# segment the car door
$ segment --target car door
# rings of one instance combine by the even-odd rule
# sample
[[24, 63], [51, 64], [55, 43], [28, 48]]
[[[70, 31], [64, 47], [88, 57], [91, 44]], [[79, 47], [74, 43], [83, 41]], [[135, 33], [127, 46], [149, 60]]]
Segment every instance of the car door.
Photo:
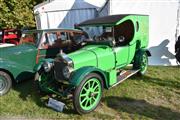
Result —
[[128, 61], [129, 53], [129, 45], [125, 45], [127, 46], [118, 46], [114, 48], [114, 50], [116, 58], [116, 67], [119, 68], [126, 66]]

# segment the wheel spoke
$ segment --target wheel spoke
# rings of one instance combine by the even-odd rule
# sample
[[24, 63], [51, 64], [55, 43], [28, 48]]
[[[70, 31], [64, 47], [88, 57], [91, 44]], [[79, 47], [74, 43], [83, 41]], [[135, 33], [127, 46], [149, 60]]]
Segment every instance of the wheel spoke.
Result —
[[94, 80], [91, 86], [91, 88], [93, 88], [95, 83]]
[[85, 92], [89, 90], [87, 89], [84, 85], [83, 90], [85, 90]]
[[96, 98], [94, 97], [91, 98], [95, 101], [96, 101]]
[[98, 86], [97, 84], [93, 89], [95, 90]]
[[85, 104], [86, 107], [88, 107], [89, 100], [88, 98]]
[[92, 93], [95, 94], [95, 95], [100, 93], [98, 92], [100, 91], [97, 91]]
[[86, 100], [87, 102], [87, 100], [86, 96], [81, 102], [82, 105]]
[[92, 105], [93, 104], [92, 99], [91, 97], [89, 100], [90, 101], [90, 105]]
[[80, 94], [80, 98], [81, 97], [87, 96], [87, 93], [83, 93], [85, 94]]
[[0, 77], [0, 90], [3, 90], [5, 88], [6, 84], [6, 82], [2, 79]]

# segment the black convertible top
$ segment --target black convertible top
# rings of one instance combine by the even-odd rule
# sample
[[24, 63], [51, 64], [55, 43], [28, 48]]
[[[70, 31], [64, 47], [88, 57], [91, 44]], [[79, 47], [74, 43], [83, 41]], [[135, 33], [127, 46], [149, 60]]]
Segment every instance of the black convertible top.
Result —
[[114, 25], [120, 20], [127, 16], [132, 15], [134, 14], [122, 14], [120, 15], [112, 15], [108, 16], [100, 17], [93, 19], [87, 20], [83, 22], [80, 23], [79, 26], [94, 25], [94, 26], [99, 25]]
[[87, 20], [79, 24], [79, 26], [91, 25], [94, 24], [92, 25], [106, 24], [114, 24], [120, 20], [121, 19], [125, 17], [126, 16], [128, 15], [112, 15], [110, 16], [98, 17], [98, 18]]

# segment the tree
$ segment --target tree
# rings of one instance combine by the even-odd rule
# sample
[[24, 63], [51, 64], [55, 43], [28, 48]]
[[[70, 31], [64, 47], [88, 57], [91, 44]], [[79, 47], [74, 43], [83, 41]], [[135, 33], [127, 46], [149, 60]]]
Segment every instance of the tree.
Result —
[[0, 28], [16, 28], [31, 27], [35, 27], [35, 23], [33, 11], [33, 7], [39, 3], [43, 1], [44, 0], [0, 0]]

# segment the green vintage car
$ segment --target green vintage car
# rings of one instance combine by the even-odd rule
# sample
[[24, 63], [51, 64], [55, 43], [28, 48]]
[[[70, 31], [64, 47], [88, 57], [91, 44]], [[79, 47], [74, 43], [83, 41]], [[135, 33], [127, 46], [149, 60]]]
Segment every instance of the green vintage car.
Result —
[[59, 52], [59, 50], [63, 50], [65, 53], [69, 53], [76, 50], [80, 48], [83, 41], [83, 39], [81, 39], [83, 36], [88, 37], [85, 33], [79, 30], [75, 29], [49, 29], [45, 30], [34, 30], [24, 31], [20, 40], [20, 44], [16, 46], [12, 47], [0, 48], [0, 96], [6, 94], [9, 90], [11, 87], [13, 79], [16, 82], [23, 81], [21, 80], [32, 78], [34, 74], [34, 70], [33, 69], [36, 64], [40, 62], [45, 58], [54, 58]]
[[[108, 89], [115, 86], [134, 74], [142, 75], [146, 72], [148, 64], [148, 58], [151, 54], [147, 49], [149, 39], [148, 38], [149, 30], [148, 15], [112, 15], [89, 20], [83, 22], [79, 24], [79, 27], [90, 30], [91, 29], [97, 28], [97, 31], [101, 31], [101, 34], [95, 35], [92, 41], [90, 40], [88, 41], [86, 46], [74, 52], [67, 54], [59, 53], [55, 59], [48, 59], [42, 64], [38, 67], [35, 80], [38, 80], [38, 83], [40, 90], [49, 93], [54, 93], [61, 96], [73, 96], [73, 104], [76, 111], [80, 114], [88, 113], [94, 110], [98, 105], [101, 99], [102, 95], [103, 89]], [[131, 64], [132, 64], [132, 67], [126, 67]]]

